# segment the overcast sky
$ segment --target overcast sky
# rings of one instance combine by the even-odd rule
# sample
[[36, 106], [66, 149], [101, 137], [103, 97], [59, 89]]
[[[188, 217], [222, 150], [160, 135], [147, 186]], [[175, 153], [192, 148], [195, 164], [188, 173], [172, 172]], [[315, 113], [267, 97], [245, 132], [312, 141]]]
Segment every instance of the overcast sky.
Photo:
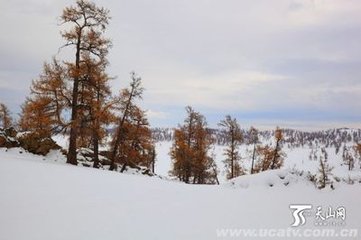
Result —
[[[205, 115], [212, 127], [227, 114], [235, 116], [245, 128], [251, 125], [263, 128], [272, 128], [277, 125], [304, 129], [338, 127], [361, 127], [361, 1], [356, 0], [132, 0], [102, 0], [95, 3], [110, 9], [112, 18], [106, 35], [114, 41], [109, 58], [110, 62], [109, 73], [117, 78], [112, 81], [113, 90], [117, 91], [129, 83], [129, 72], [136, 71], [142, 78], [146, 89], [143, 105], [148, 111], [152, 126], [175, 126], [184, 120], [184, 107], [189, 104]], [[28, 94], [31, 81], [39, 75], [44, 61], [48, 61], [58, 53], [58, 48], [64, 43], [59, 33], [58, 19], [64, 6], [71, 5], [74, 1], [64, 0], [51, 1], [45, 0], [0, 0], [0, 101], [8, 105], [14, 113], [19, 112], [19, 106]]]

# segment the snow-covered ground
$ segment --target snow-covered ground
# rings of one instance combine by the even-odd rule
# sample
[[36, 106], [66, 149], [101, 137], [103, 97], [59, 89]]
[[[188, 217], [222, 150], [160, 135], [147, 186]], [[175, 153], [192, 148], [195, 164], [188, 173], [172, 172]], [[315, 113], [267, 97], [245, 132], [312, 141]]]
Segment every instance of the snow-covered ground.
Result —
[[[268, 231], [264, 239], [277, 239], [274, 231], [294, 231], [289, 234], [306, 234], [306, 230], [313, 231], [311, 237], [306, 239], [320, 239], [318, 233], [322, 230], [330, 228], [336, 231], [334, 239], [346, 239], [340, 237], [340, 231], [360, 228], [361, 212], [359, 196], [361, 196], [361, 184], [350, 185], [341, 184], [334, 190], [328, 189], [318, 190], [302, 176], [283, 170], [276, 170], [250, 176], [244, 176], [218, 186], [191, 185], [144, 176], [135, 176], [63, 164], [63, 157], [53, 151], [47, 159], [24, 152], [20, 154], [20, 149], [0, 150], [0, 240], [17, 240], [96, 239], [182, 239], [244, 239], [244, 231], [230, 238], [231, 231], [238, 230], [250, 231], [258, 236], [260, 230]], [[324, 221], [328, 226], [315, 226], [315, 212], [318, 205], [325, 211], [330, 207], [334, 210], [340, 207], [346, 208], [346, 220], [341, 220], [335, 217]], [[305, 226], [291, 227], [294, 220], [290, 207], [291, 204], [312, 204], [312, 211], [307, 216]]]

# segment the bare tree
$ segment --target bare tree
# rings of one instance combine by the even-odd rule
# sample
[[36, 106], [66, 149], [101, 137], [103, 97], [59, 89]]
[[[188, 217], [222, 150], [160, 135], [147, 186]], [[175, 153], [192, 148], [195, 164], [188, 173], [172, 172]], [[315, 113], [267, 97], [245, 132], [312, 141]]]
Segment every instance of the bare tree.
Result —
[[322, 156], [321, 155], [319, 162], [319, 170], [318, 168], [319, 176], [316, 182], [320, 185], [318, 187], [321, 189], [326, 187], [327, 184], [332, 184], [330, 180], [330, 177], [332, 174], [333, 167], [330, 167], [326, 159]]
[[224, 155], [227, 157], [224, 161], [226, 165], [227, 174], [227, 178], [230, 179], [237, 177], [244, 174], [244, 171], [239, 162], [240, 161], [240, 157], [238, 149], [239, 145], [242, 143], [243, 139], [242, 133], [239, 125], [236, 119], [231, 117], [230, 115], [227, 115], [224, 120], [223, 120], [217, 125], [223, 127], [224, 134], [226, 137], [226, 143], [228, 144], [228, 148], [226, 149]]
[[345, 149], [344, 147], [342, 157], [345, 164], [348, 165], [348, 169], [349, 171], [353, 170], [354, 166], [354, 163], [355, 159], [353, 155], [352, 156], [352, 152], [351, 149], [345, 146]]

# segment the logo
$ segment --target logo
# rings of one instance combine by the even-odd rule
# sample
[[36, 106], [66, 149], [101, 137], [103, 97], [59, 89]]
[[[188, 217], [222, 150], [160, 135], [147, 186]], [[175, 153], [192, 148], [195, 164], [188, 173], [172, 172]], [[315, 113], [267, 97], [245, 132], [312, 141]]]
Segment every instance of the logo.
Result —
[[294, 223], [290, 226], [296, 227], [301, 226], [305, 224], [306, 220], [303, 214], [305, 210], [309, 210], [312, 209], [312, 205], [308, 204], [302, 204], [298, 205], [294, 204], [296, 205], [290, 205], [289, 208], [294, 210], [293, 214], [292, 214], [294, 218]]

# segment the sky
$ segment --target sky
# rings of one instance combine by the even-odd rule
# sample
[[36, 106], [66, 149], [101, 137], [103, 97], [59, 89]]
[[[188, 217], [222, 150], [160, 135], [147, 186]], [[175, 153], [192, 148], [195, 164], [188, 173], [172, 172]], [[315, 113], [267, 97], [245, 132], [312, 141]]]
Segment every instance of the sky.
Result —
[[[238, 119], [242, 127], [255, 126], [261, 128], [287, 127], [302, 129], [323, 129], [335, 127], [361, 127], [361, 1], [356, 0], [103, 0], [96, 0], [95, 4], [108, 8], [112, 19], [106, 33], [113, 43], [109, 56], [110, 65], [108, 71], [110, 75], [116, 77], [111, 84], [114, 93], [127, 86], [131, 70], [142, 76], [145, 89], [142, 105], [147, 111], [151, 125], [155, 127], [173, 127], [182, 122], [185, 116], [185, 107], [189, 105], [206, 116], [209, 125], [213, 127], [228, 114]], [[0, 102], [6, 103], [15, 116], [20, 110], [20, 106], [28, 95], [31, 81], [40, 75], [44, 61], [50, 61], [53, 56], [61, 57], [62, 52], [57, 50], [65, 43], [60, 34], [59, 17], [64, 7], [74, 4], [74, 1], [66, 0], [49, 1], [45, 0], [0, 0]]]

